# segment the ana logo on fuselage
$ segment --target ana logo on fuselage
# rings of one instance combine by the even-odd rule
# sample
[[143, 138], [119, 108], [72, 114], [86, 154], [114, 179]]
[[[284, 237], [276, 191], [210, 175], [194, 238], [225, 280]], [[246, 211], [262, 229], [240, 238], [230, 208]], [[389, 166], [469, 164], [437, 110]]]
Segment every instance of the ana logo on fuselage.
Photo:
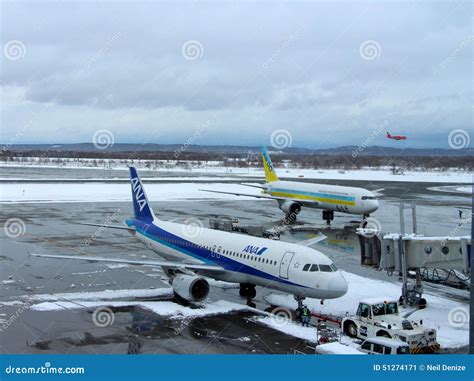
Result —
[[132, 189], [135, 195], [136, 200], [139, 206], [140, 212], [142, 211], [146, 204], [146, 200], [144, 196], [140, 182], [138, 178], [132, 178]]
[[260, 247], [249, 245], [247, 245], [243, 250], [243, 252], [259, 255], [264, 254], [262, 253], [268, 249], [265, 247], [260, 248]]

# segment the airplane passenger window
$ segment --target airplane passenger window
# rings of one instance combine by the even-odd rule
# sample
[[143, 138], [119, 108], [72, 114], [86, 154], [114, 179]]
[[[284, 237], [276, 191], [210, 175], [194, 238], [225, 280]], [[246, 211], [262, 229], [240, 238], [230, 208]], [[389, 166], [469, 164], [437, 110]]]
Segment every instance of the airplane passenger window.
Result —
[[332, 270], [330, 266], [328, 265], [319, 265], [320, 270], [324, 272], [332, 272]]
[[312, 272], [319, 271], [319, 268], [317, 264], [312, 264], [310, 270]]
[[311, 265], [312, 264], [307, 264], [303, 267], [303, 271], [308, 271]]

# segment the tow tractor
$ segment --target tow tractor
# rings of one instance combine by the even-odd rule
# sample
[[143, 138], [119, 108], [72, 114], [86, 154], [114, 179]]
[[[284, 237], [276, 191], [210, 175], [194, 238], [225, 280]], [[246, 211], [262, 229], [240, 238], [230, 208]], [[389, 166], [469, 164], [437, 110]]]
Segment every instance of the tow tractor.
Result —
[[397, 339], [407, 344], [410, 349], [410, 353], [435, 353], [439, 351], [440, 347], [436, 339], [436, 330], [432, 329], [424, 328], [421, 320], [419, 323], [406, 319], [399, 315], [398, 306], [397, 301], [378, 299], [368, 299], [360, 301], [356, 315], [344, 317], [341, 322], [341, 326], [344, 333], [350, 337], [363, 339], [375, 337], [383, 337]]

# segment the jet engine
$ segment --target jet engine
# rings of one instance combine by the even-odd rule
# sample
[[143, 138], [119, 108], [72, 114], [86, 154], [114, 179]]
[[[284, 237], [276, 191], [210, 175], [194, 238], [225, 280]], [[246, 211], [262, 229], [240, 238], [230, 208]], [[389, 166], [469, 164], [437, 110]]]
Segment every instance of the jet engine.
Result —
[[183, 274], [177, 274], [172, 280], [171, 285], [175, 293], [180, 297], [189, 302], [198, 302], [202, 301], [206, 299], [209, 293], [209, 285], [207, 281], [203, 278], [196, 276], [189, 275]]
[[298, 214], [301, 210], [301, 206], [299, 203], [286, 200], [288, 201], [284, 201], [279, 204], [279, 208], [287, 215]]

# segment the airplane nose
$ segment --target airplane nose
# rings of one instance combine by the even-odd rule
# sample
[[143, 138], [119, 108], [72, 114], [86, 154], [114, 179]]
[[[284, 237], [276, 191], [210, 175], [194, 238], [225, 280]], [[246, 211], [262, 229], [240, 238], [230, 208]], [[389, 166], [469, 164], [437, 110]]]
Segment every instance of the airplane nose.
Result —
[[379, 205], [379, 201], [377, 200], [371, 200], [365, 205], [367, 205], [369, 209], [369, 213], [375, 212], [378, 209]]
[[342, 275], [342, 274], [338, 273], [331, 279], [328, 285], [329, 289], [334, 296], [334, 298], [340, 297], [346, 294], [348, 287], [347, 283], [345, 279]]
[[379, 205], [379, 201], [377, 200], [373, 200], [373, 211], [376, 211], [378, 209]]

